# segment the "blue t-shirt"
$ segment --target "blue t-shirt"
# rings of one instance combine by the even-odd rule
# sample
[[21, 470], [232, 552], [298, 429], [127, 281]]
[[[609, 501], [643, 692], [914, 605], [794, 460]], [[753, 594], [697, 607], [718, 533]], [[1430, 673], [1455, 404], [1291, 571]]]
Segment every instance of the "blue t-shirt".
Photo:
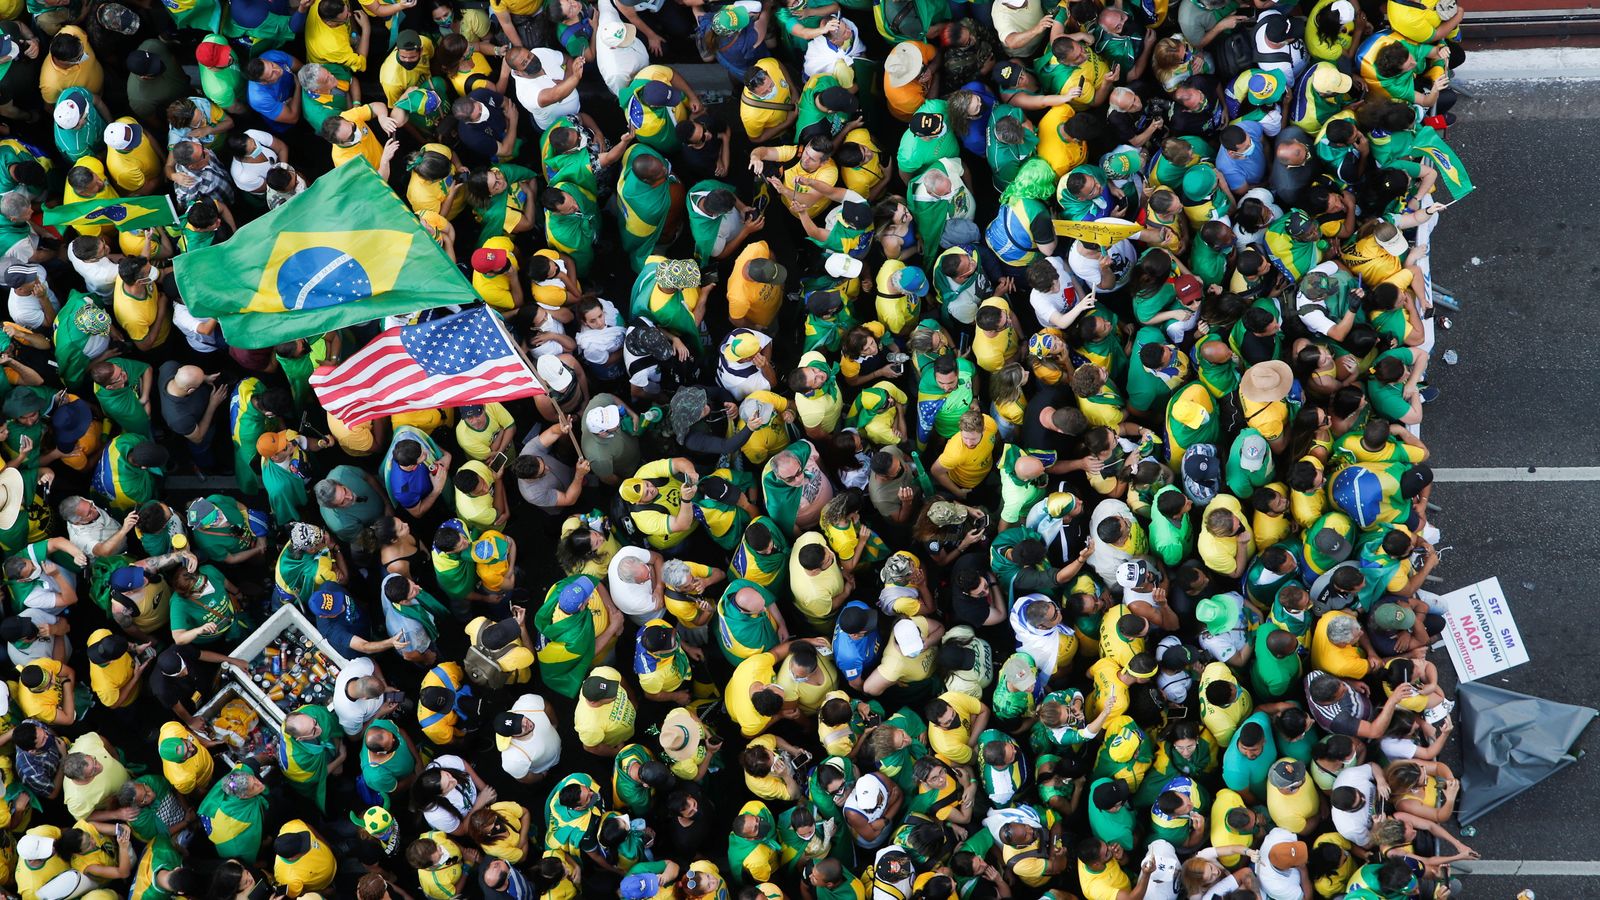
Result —
[[354, 659], [365, 654], [352, 648], [351, 641], [356, 638], [370, 641], [370, 621], [359, 605], [352, 599], [346, 603], [342, 614], [334, 617], [314, 616], [314, 622], [318, 631], [339, 654], [347, 659]]
[[[881, 637], [875, 630], [859, 638], [845, 633], [836, 625], [832, 643], [835, 665], [848, 682], [862, 678], [877, 662], [881, 654]], [[841, 610], [857, 607], [871, 611], [869, 606], [860, 601], [850, 601]]]
[[268, 129], [276, 131], [287, 129], [290, 125], [275, 121], [297, 88], [295, 78], [292, 73], [293, 59], [280, 50], [268, 50], [259, 55], [261, 59], [278, 64], [283, 70], [278, 79], [271, 83], [249, 82], [247, 86], [248, 102], [251, 108], [264, 118]]
[[1230, 190], [1237, 192], [1249, 185], [1264, 184], [1269, 162], [1262, 126], [1257, 122], [1249, 120], [1241, 120], [1234, 123], [1249, 135], [1252, 145], [1250, 151], [1244, 158], [1236, 158], [1225, 149], [1219, 151], [1216, 158], [1216, 167], [1223, 175]]

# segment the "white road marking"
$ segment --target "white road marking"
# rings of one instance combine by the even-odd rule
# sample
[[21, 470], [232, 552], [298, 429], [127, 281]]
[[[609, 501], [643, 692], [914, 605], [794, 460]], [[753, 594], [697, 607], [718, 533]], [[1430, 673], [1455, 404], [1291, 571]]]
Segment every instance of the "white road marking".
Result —
[[1592, 860], [1470, 860], [1450, 864], [1453, 871], [1463, 875], [1528, 877], [1535, 876], [1600, 877], [1600, 861]]
[[1600, 466], [1587, 466], [1569, 467], [1556, 466], [1552, 467], [1533, 467], [1531, 471], [1528, 467], [1463, 467], [1434, 469], [1434, 481], [1445, 483], [1537, 482], [1561, 482], [1600, 481]]

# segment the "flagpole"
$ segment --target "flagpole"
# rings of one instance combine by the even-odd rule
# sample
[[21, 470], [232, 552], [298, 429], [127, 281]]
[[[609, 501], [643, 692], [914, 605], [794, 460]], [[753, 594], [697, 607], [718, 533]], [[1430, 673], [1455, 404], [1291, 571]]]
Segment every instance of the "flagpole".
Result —
[[566, 434], [574, 447], [578, 460], [586, 459], [573, 429], [573, 424], [570, 416], [563, 411], [555, 398], [555, 393], [542, 378], [521, 346], [511, 335], [502, 318], [485, 304], [481, 308], [495, 323], [498, 330], [524, 364], [532, 378], [551, 400], [558, 417], [558, 422], [566, 426]]

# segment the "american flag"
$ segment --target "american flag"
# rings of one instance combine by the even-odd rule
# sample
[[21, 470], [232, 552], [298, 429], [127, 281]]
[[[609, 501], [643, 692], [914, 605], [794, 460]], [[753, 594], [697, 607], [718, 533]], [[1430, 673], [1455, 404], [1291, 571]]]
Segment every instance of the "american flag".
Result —
[[544, 393], [495, 314], [482, 306], [427, 322], [389, 328], [337, 368], [317, 370], [309, 380], [325, 410], [349, 427], [392, 414], [516, 399]]

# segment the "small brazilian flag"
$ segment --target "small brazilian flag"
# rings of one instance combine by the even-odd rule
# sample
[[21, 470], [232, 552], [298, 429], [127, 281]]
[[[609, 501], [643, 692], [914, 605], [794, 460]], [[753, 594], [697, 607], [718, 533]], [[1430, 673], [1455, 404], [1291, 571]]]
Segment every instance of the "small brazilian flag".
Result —
[[43, 224], [49, 226], [80, 222], [90, 225], [111, 224], [120, 230], [167, 226], [177, 223], [177, 217], [170, 198], [166, 196], [143, 196], [139, 197], [92, 199], [45, 209], [42, 218]]
[[403, 315], [426, 308], [478, 302], [469, 283], [391, 189], [368, 165], [345, 165], [315, 180], [305, 192], [243, 228], [223, 243], [179, 255], [174, 261], [174, 273], [184, 300], [196, 316], [218, 318], [229, 344], [248, 349], [262, 348], [393, 315]]

